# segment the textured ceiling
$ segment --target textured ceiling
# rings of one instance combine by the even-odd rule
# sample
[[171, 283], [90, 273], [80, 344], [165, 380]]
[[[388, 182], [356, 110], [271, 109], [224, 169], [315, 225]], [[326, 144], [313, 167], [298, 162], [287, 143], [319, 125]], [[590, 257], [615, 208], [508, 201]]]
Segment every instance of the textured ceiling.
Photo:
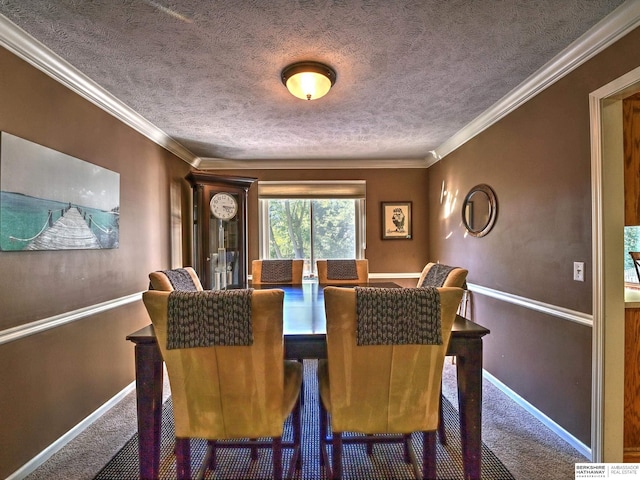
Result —
[[[259, 159], [422, 159], [535, 72], [623, 2], [620, 0], [427, 0], [420, 1], [356, 0], [155, 0], [0, 0], [1, 13], [197, 156], [238, 160]], [[280, 71], [291, 63], [304, 60], [324, 61], [337, 71], [337, 82], [327, 96], [316, 101], [302, 101], [288, 94], [280, 79]]]

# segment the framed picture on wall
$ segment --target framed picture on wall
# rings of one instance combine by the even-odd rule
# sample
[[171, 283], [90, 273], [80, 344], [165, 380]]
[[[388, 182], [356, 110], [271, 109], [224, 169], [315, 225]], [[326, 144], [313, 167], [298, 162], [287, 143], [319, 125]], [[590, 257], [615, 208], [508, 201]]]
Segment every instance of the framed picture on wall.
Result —
[[411, 202], [382, 202], [382, 239], [412, 239], [412, 231]]
[[120, 184], [120, 174], [5, 132], [0, 132], [0, 251], [110, 249], [119, 248]]

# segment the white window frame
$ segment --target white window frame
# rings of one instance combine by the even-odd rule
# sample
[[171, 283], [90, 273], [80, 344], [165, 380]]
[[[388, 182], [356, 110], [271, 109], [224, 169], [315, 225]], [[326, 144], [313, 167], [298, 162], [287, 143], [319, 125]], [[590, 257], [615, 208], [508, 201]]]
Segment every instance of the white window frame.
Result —
[[356, 238], [355, 243], [356, 250], [355, 254], [357, 259], [365, 259], [366, 241], [366, 180], [343, 180], [341, 181], [258, 181], [259, 212], [259, 253], [260, 259], [266, 258], [269, 250], [269, 236], [264, 234], [268, 228], [268, 209], [266, 200], [283, 199], [305, 199], [309, 200], [324, 199], [355, 199], [355, 229]]

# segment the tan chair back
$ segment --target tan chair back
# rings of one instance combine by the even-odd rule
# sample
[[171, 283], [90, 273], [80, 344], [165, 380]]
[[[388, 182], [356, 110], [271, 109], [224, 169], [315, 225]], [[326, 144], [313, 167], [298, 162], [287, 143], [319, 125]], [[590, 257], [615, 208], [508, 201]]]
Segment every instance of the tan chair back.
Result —
[[[433, 285], [431, 286], [444, 287], [452, 287], [465, 288], [466, 284], [466, 278], [468, 274], [468, 270], [458, 267], [454, 267], [449, 273], [449, 274], [442, 285]], [[424, 268], [418, 281], [417, 286], [418, 287], [422, 286], [422, 284], [427, 275], [433, 266], [438, 265], [435, 263], [428, 263]]]
[[[149, 274], [150, 284], [150, 289], [162, 291], [174, 291], [175, 289], [166, 273], [163, 271], [156, 271]], [[196, 272], [191, 266], [181, 268], [191, 277], [197, 291], [202, 291], [203, 289], [202, 285]]]
[[322, 363], [329, 373], [320, 377], [329, 379], [330, 387], [321, 382], [319, 389], [324, 390], [323, 401], [328, 394], [330, 401], [331, 424], [333, 432], [355, 431], [367, 434], [386, 433], [403, 433], [434, 430], [438, 427], [440, 390], [443, 365], [455, 316], [462, 294], [462, 289], [449, 287], [439, 288], [443, 345], [384, 345], [356, 346], [357, 315], [356, 310], [356, 291], [350, 288], [326, 287], [324, 291], [326, 313], [328, 361]]
[[[143, 294], [143, 300], [153, 324], [162, 356], [166, 364], [172, 393], [176, 437], [189, 437], [211, 439], [274, 437], [281, 436], [284, 421], [297, 399], [297, 393], [284, 392], [283, 307], [284, 292], [278, 289], [253, 291], [251, 303], [252, 312], [253, 346], [218, 346], [167, 350], [167, 309], [170, 292], [148, 291]], [[284, 406], [286, 398], [290, 398], [289, 405]]]
[[[269, 284], [279, 284], [276, 282], [267, 282], [261, 280], [263, 262], [269, 260], [252, 260], [252, 285]], [[301, 284], [303, 277], [303, 267], [304, 261], [301, 259], [291, 259], [292, 265], [292, 281], [286, 284]]]
[[358, 284], [367, 283], [369, 278], [368, 259], [356, 259], [356, 267], [358, 278], [354, 280], [327, 279], [327, 260], [317, 260], [316, 265], [319, 284], [332, 285], [339, 285]]

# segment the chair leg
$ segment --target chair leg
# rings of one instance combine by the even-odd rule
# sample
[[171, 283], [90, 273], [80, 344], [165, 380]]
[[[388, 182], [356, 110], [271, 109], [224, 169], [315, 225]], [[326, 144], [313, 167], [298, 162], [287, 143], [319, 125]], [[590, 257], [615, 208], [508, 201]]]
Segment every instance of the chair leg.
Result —
[[[304, 378], [301, 384], [300, 396], [301, 400], [301, 404], [304, 405]], [[303, 367], [304, 370], [304, 360], [302, 359], [297, 359], [297, 360]]]
[[410, 445], [411, 439], [411, 434], [404, 434], [403, 437], [403, 442], [404, 460], [407, 464], [411, 463]]
[[326, 439], [327, 431], [327, 413], [325, 409], [321, 399], [319, 397], [319, 406], [318, 410], [319, 414], [319, 432], [320, 460], [320, 467], [326, 466], [325, 465]]
[[196, 480], [203, 480], [205, 477], [208, 469], [210, 468], [212, 455], [215, 455], [215, 441], [208, 441], [205, 456], [199, 468], [196, 476]]
[[302, 468], [302, 433], [301, 410], [301, 398], [299, 397], [293, 410], [293, 415], [292, 419], [293, 429], [294, 453], [297, 456], [295, 464], [295, 468], [299, 470]]
[[[255, 446], [251, 446], [250, 449], [250, 459], [254, 461], [258, 459], [258, 448]], [[254, 438], [249, 439], [252, 441], [256, 441], [258, 439]]]
[[190, 446], [190, 438], [176, 438], [175, 443], [176, 465], [177, 480], [191, 480], [191, 469]]
[[423, 438], [423, 457], [422, 461], [423, 465], [423, 479], [426, 480], [436, 479], [436, 431], [431, 431], [429, 432], [422, 432]]
[[215, 470], [217, 467], [217, 441], [215, 440], [209, 440], [208, 443], [209, 448], [211, 452], [209, 459], [208, 469]]
[[437, 430], [438, 432], [438, 436], [442, 445], [447, 445], [447, 440], [446, 427], [444, 422], [443, 413], [443, 398], [441, 393], [439, 401], [439, 417]]
[[274, 437], [272, 440], [273, 472], [273, 480], [282, 480], [283, 475], [282, 468], [282, 437]]
[[332, 474], [333, 472], [332, 480], [340, 480], [342, 477], [342, 436], [341, 432], [332, 432]]
[[[369, 456], [373, 455], [373, 443], [370, 443], [370, 442], [366, 444], [366, 452]], [[371, 435], [366, 435], [369, 436], [373, 436]]]

